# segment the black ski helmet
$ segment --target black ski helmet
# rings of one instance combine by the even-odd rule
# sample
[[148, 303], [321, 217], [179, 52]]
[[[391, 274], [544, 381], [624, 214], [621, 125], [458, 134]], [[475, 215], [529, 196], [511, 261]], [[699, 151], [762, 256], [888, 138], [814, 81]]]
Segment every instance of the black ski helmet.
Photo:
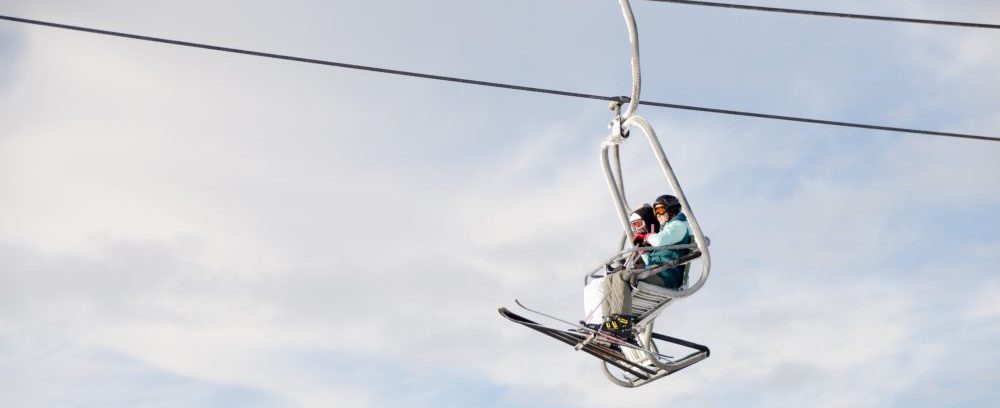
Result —
[[660, 195], [654, 202], [654, 206], [664, 206], [669, 214], [671, 214], [671, 216], [675, 216], [681, 212], [681, 205], [679, 201], [675, 196], [669, 195]]
[[638, 215], [645, 223], [647, 225], [651, 226], [650, 232], [659, 232], [660, 228], [660, 223], [656, 218], [652, 207], [648, 204], [643, 204], [642, 206], [634, 211], [633, 214]]

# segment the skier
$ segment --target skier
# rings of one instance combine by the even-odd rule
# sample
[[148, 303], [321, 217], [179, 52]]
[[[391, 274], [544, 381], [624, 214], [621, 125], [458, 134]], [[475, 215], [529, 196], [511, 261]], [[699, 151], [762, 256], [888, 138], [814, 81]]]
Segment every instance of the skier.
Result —
[[[604, 317], [610, 307], [608, 299], [605, 295], [605, 276], [591, 280], [584, 288], [584, 295], [585, 323], [595, 329], [601, 327], [605, 321]], [[648, 246], [644, 239], [647, 234], [659, 232], [660, 224], [655, 214], [655, 209], [648, 204], [644, 204], [630, 215], [630, 222], [635, 241], [636, 246]], [[641, 269], [648, 263], [648, 256], [634, 251], [623, 263], [622, 268]], [[619, 270], [612, 270], [609, 274], [617, 272]], [[599, 307], [604, 312], [599, 312]]]
[[[604, 330], [610, 332], [623, 340], [634, 342], [633, 327], [637, 316], [631, 315], [631, 290], [637, 284], [636, 277], [641, 271], [634, 269], [611, 274], [600, 281], [606, 298], [602, 303], [604, 315], [602, 323]], [[677, 198], [671, 195], [662, 195], [655, 200], [653, 208], [658, 229], [648, 228], [636, 228], [637, 222], [633, 223], [634, 238], [633, 243], [636, 247], [647, 246], [655, 247], [691, 243], [691, 236], [686, 217], [681, 211], [681, 206]], [[675, 290], [680, 289], [684, 280], [684, 266], [676, 266], [659, 272], [642, 280], [647, 283]], [[658, 249], [640, 254], [647, 270], [676, 259], [688, 253], [689, 249]], [[585, 302], [587, 298], [588, 288], [585, 288]], [[638, 213], [641, 209], [634, 213], [632, 219]], [[594, 323], [592, 319], [587, 323]], [[588, 289], [593, 292], [593, 288]]]

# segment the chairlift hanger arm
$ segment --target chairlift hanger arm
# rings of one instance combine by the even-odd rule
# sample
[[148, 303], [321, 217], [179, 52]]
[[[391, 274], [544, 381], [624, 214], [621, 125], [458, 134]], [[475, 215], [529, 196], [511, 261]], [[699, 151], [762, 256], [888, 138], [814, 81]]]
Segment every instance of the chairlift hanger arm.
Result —
[[630, 61], [632, 77], [632, 89], [631, 96], [626, 112], [621, 116], [624, 120], [633, 115], [638, 106], [640, 100], [641, 80], [639, 53], [639, 40], [636, 22], [628, 0], [619, 0], [623, 16], [626, 22], [632, 51]]

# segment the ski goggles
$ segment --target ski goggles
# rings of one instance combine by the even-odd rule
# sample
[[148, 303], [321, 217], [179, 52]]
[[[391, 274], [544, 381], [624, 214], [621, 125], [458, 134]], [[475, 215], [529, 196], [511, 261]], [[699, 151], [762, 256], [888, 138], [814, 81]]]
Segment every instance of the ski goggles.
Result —
[[639, 219], [640, 220], [635, 220], [631, 221], [631, 224], [634, 229], [639, 229], [645, 226], [645, 222], [643, 220]]
[[658, 206], [654, 206], [654, 213], [657, 215], [662, 215], [666, 213], [667, 211], [665, 206], [659, 205]]

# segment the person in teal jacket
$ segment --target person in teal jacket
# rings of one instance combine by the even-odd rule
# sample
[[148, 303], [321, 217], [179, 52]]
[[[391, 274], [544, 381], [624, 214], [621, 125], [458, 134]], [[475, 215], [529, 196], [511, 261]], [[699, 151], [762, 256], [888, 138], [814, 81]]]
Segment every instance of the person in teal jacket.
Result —
[[[686, 217], [681, 211], [681, 205], [675, 196], [664, 195], [657, 198], [653, 207], [659, 226], [659, 231], [643, 231], [635, 229], [633, 243], [636, 247], [647, 246], [653, 247], [686, 244], [692, 241]], [[604, 328], [627, 341], [634, 341], [632, 330], [635, 317], [631, 315], [631, 297], [632, 285], [637, 272], [623, 271], [611, 275], [603, 281], [604, 290], [607, 294], [607, 301], [604, 305]], [[671, 289], [680, 289], [684, 280], [684, 265], [666, 269], [642, 281]], [[650, 269], [679, 258], [689, 253], [690, 249], [659, 249], [643, 253], [642, 257], [645, 262], [645, 269]]]
[[[671, 195], [662, 195], [655, 200], [653, 208], [660, 226], [659, 232], [647, 235], [644, 240], [652, 247], [687, 244], [691, 243], [691, 235], [686, 216], [681, 211], [681, 206], [677, 198]], [[651, 251], [648, 258], [647, 268], [666, 263], [672, 261], [690, 253], [690, 249], [663, 249]], [[683, 283], [685, 266], [681, 265], [661, 271], [657, 274], [664, 282], [664, 287], [671, 289], [679, 289]]]

